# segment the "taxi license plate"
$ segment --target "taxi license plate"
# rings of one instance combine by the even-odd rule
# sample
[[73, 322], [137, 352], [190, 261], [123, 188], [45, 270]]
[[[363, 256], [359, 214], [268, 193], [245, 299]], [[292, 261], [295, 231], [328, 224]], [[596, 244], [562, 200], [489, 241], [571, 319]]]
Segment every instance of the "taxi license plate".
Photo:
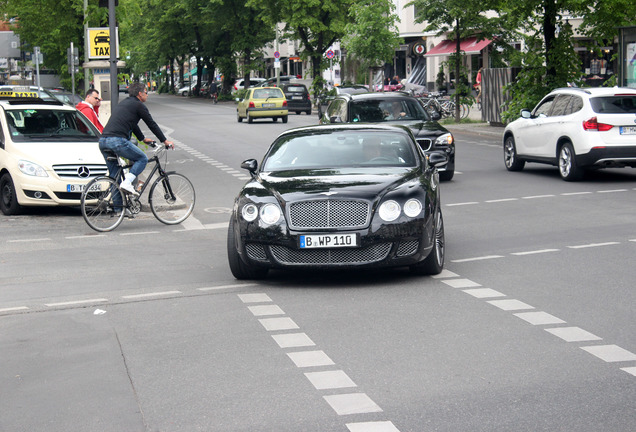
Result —
[[[67, 192], [83, 192], [83, 189], [84, 191], [86, 185], [84, 184], [67, 184]], [[99, 183], [96, 183], [91, 186], [90, 192], [99, 191]]]
[[636, 126], [624, 126], [620, 127], [620, 134], [629, 135], [636, 135]]
[[358, 236], [355, 234], [323, 234], [319, 235], [299, 235], [299, 246], [301, 249], [316, 248], [325, 248], [348, 247], [358, 247]]
[[264, 103], [263, 102], [262, 107], [267, 108], [275, 107], [276, 106], [275, 103]]

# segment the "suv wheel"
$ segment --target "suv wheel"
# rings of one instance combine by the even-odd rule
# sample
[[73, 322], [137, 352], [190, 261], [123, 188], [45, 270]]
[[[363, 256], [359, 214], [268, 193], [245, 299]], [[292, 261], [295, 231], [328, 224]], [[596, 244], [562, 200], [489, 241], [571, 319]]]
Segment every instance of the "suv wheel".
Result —
[[21, 207], [18, 203], [16, 191], [12, 180], [9, 174], [5, 173], [0, 179], [0, 210], [6, 215], [15, 215], [20, 213]]
[[525, 165], [525, 161], [519, 159], [516, 151], [516, 147], [514, 137], [511, 135], [505, 138], [503, 150], [504, 152], [504, 162], [506, 167], [508, 171], [521, 171]]
[[558, 162], [559, 172], [563, 180], [568, 181], [575, 181], [580, 179], [583, 175], [583, 169], [578, 166], [576, 160], [576, 156], [572, 144], [568, 142], [562, 146], [559, 152]]

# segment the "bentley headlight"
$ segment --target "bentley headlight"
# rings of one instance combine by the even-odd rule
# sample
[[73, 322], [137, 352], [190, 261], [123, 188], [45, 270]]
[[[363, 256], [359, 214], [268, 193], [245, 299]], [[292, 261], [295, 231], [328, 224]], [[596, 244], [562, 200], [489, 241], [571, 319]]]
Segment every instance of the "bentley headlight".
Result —
[[48, 175], [44, 169], [40, 166], [31, 162], [23, 160], [18, 161], [18, 166], [21, 172], [27, 175], [39, 177], [48, 177]]
[[245, 205], [242, 209], [242, 213], [241, 211], [243, 217], [246, 221], [251, 222], [255, 220], [258, 216], [258, 209], [255, 204], [250, 204]]
[[270, 225], [276, 223], [280, 219], [281, 215], [281, 211], [277, 204], [265, 204], [260, 210], [260, 214], [261, 220], [265, 223]]
[[446, 133], [442, 135], [441, 135], [436, 139], [435, 144], [438, 145], [449, 145], [453, 144], [454, 139], [451, 133]]
[[404, 208], [404, 213], [408, 216], [413, 218], [418, 216], [420, 213], [422, 209], [422, 205], [420, 201], [416, 199], [410, 199], [405, 203]]
[[396, 220], [400, 216], [401, 208], [399, 204], [396, 201], [390, 200], [385, 202], [380, 206], [379, 211], [379, 215], [382, 220], [389, 222]]

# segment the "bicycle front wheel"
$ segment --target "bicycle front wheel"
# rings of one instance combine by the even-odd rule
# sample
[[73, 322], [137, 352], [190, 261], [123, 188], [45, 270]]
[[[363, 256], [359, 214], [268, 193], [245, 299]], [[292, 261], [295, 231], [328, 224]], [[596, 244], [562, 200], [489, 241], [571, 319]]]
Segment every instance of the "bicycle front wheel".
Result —
[[109, 177], [97, 177], [87, 184], [82, 194], [81, 201], [81, 212], [86, 223], [93, 229], [100, 232], [105, 232], [113, 230], [122, 222], [125, 213], [122, 203], [122, 194], [115, 180]]
[[161, 176], [155, 181], [150, 190], [149, 201], [150, 207], [155, 217], [161, 222], [168, 225], [179, 224], [189, 217], [193, 210], [195, 202], [195, 192], [192, 183], [184, 176], [175, 172], [168, 172], [165, 176]]

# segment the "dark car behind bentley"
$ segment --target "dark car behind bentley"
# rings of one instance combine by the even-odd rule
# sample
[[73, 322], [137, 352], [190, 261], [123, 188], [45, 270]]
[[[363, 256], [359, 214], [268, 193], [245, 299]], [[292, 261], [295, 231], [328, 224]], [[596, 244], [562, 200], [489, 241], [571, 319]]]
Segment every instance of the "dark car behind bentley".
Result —
[[386, 123], [406, 126], [410, 128], [421, 148], [429, 155], [435, 152], [441, 152], [447, 157], [448, 161], [447, 165], [439, 170], [440, 180], [448, 181], [453, 178], [455, 170], [455, 144], [453, 135], [428, 114], [416, 98], [402, 92], [377, 92], [375, 93], [351, 94], [341, 94], [334, 98], [321, 118], [320, 124], [347, 123]]
[[293, 129], [281, 134], [271, 146], [259, 167], [255, 159], [245, 161], [242, 166], [251, 173], [252, 179], [243, 187], [235, 201], [228, 231], [227, 249], [230, 269], [237, 279], [262, 278], [272, 268], [353, 268], [409, 266], [417, 274], [435, 274], [442, 271], [444, 260], [444, 233], [437, 168], [448, 161], [442, 154], [435, 154], [427, 160], [408, 128], [391, 126], [361, 125], [329, 125]]

